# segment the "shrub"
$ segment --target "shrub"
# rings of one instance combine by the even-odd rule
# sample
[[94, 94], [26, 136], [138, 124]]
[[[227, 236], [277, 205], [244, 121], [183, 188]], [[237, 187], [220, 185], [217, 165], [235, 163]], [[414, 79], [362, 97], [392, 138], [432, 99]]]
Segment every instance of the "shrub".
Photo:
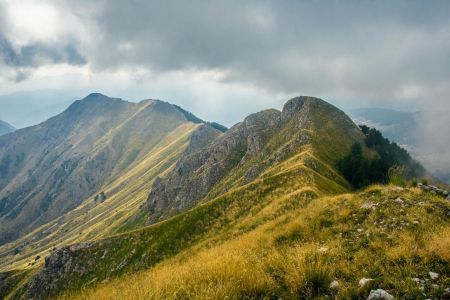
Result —
[[303, 281], [299, 287], [298, 292], [298, 299], [309, 299], [328, 294], [330, 291], [329, 287], [332, 280], [329, 269], [325, 267], [320, 258], [317, 254], [312, 254], [306, 257], [304, 271], [304, 277]]
[[403, 166], [395, 165], [388, 170], [388, 174], [389, 182], [394, 185], [401, 186], [406, 186], [406, 168]]

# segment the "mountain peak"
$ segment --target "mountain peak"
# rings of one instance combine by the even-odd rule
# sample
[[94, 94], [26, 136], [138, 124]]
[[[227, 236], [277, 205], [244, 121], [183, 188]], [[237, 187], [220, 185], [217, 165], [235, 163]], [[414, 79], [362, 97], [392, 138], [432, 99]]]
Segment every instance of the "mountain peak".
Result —
[[[167, 158], [167, 166], [171, 165], [173, 161], [182, 151], [178, 151], [178, 147], [185, 147], [180, 141], [187, 141], [189, 136], [198, 126], [192, 125], [176, 107], [166, 102], [153, 100], [140, 105], [117, 98], [112, 98], [99, 93], [93, 93], [71, 104], [65, 111], [38, 125], [30, 127], [0, 138], [0, 229], [0, 245], [31, 231], [76, 207], [95, 193], [105, 181], [114, 179], [122, 174], [143, 156], [156, 149], [173, 150]], [[11, 182], [21, 182], [10, 190], [5, 188]], [[207, 138], [215, 135], [208, 132]], [[176, 138], [169, 146], [168, 141]], [[157, 167], [163, 169], [166, 165]]]
[[100, 93], [92, 93], [80, 100], [75, 101], [67, 108], [66, 112], [78, 115], [83, 115], [87, 112], [92, 113], [98, 113], [103, 112], [109, 109], [114, 109], [118, 111], [122, 111], [125, 107], [130, 106], [130, 103], [119, 98], [112, 98]]
[[82, 99], [83, 100], [94, 100], [107, 99], [111, 99], [111, 98], [103, 94], [96, 92], [92, 93], [89, 94], [89, 95]]
[[309, 96], [298, 96], [287, 101], [284, 105], [282, 111], [283, 119], [288, 119], [292, 117], [295, 114], [302, 109], [306, 102], [307, 103], [327, 103], [323, 100], [315, 97]]

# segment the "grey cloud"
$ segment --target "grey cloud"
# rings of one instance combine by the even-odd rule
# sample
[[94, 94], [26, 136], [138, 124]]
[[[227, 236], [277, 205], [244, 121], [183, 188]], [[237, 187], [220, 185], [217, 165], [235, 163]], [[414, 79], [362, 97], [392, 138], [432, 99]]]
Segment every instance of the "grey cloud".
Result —
[[79, 22], [79, 31], [86, 35], [84, 39], [60, 41], [56, 44], [42, 44], [28, 45], [16, 53], [7, 46], [2, 46], [6, 63], [17, 66], [65, 62], [73, 64], [88, 63], [94, 71], [119, 69], [129, 67], [146, 68], [156, 73], [184, 70], [217, 70], [225, 72], [224, 81], [247, 82], [275, 93], [300, 93], [349, 98], [365, 98], [369, 101], [381, 101], [388, 99], [402, 100], [399, 91], [411, 85], [423, 90], [430, 90], [450, 78], [450, 69], [442, 66], [450, 64], [450, 21], [448, 17], [450, 2], [446, 1], [270, 1], [145, 1], [141, 0], [129, 1], [112, 0], [108, 1], [52, 1], [60, 11], [72, 12]]
[[21, 46], [19, 50], [15, 50], [13, 46], [5, 37], [0, 34], [0, 57], [5, 65], [15, 67], [36, 67], [45, 64], [52, 64], [64, 62], [74, 65], [82, 65], [86, 63], [86, 59], [78, 52], [74, 45], [68, 45], [61, 47], [57, 45], [48, 45], [41, 43], [36, 43], [29, 45]]
[[[8, 73], [7, 77], [15, 81], [21, 81], [29, 77], [35, 68], [44, 65], [50, 65], [60, 63], [67, 63], [73, 65], [82, 65], [87, 63], [86, 59], [80, 52], [78, 48], [78, 42], [69, 36], [57, 41], [36, 41], [21, 45], [14, 45], [7, 37], [8, 35], [6, 31], [10, 28], [6, 14], [6, 3], [0, 3], [0, 65], [4, 68], [8, 68], [9, 72], [0, 72], [1, 74]], [[10, 76], [11, 72], [15, 75]]]
[[429, 112], [422, 128], [424, 145], [445, 154], [450, 148], [450, 139], [436, 133], [437, 128], [450, 127], [450, 119], [442, 116], [450, 116], [450, 27], [450, 1], [238, 1], [137, 1], [127, 2], [115, 0], [104, 2], [93, 9], [87, 1], [81, 4], [66, 0], [65, 9], [74, 10], [84, 23], [90, 25], [93, 32], [98, 32], [91, 45], [86, 46], [91, 66], [99, 70], [121, 68], [131, 66], [145, 67], [158, 74], [175, 70], [217, 70], [225, 72], [224, 83], [246, 83], [276, 95], [312, 94], [349, 106], [381, 106], [412, 110], [419, 109]]
[[105, 2], [94, 10], [89, 3], [67, 1], [64, 8], [75, 11], [84, 24], [91, 24], [94, 32], [99, 32], [86, 47], [92, 67], [96, 69], [111, 69], [132, 66], [145, 67], [157, 72], [192, 69], [215, 69], [225, 71], [228, 75], [224, 80], [251, 83], [274, 92], [295, 93], [312, 93], [325, 96], [330, 95], [350, 97], [361, 97], [378, 101], [388, 98], [401, 98], [397, 95], [400, 87], [413, 85], [423, 89], [431, 89], [437, 84], [450, 78], [450, 69], [442, 66], [450, 64], [450, 21], [447, 16], [450, 6], [448, 1], [265, 1], [138, 1], [126, 2], [117, 0]]
[[50, 65], [60, 63], [67, 63], [73, 65], [83, 65], [87, 63], [86, 59], [83, 57], [73, 45], [68, 45], [60, 48], [56, 48], [55, 45], [47, 45], [39, 43], [23, 46], [17, 51], [12, 46], [8, 40], [0, 35], [0, 64], [5, 68], [10, 68], [14, 75], [9, 77], [9, 79], [19, 82], [28, 78], [32, 73], [34, 69], [43, 65]]
[[[155, 1], [135, 0], [131, 1], [49, 0], [59, 11], [70, 12], [78, 22], [73, 36], [83, 36], [80, 40], [69, 36], [57, 42], [28, 45], [16, 51], [0, 40], [0, 55], [4, 56], [3, 63], [17, 70], [16, 79], [23, 79], [38, 65], [65, 62], [73, 64], [88, 64], [93, 74], [137, 67], [150, 71], [147, 78], [173, 78], [165, 75], [172, 71], [184, 71], [215, 70], [224, 73], [220, 83], [231, 88], [236, 83], [252, 87], [267, 98], [276, 98], [275, 102], [280, 105], [289, 95], [308, 94], [321, 97], [345, 107], [366, 106], [378, 106], [402, 109], [427, 111], [426, 127], [422, 128], [424, 143], [448, 153], [450, 138], [434, 135], [437, 128], [450, 127], [450, 81], [450, 2], [446, 0], [352, 1], [299, 1], [295, 0], [245, 1], [232, 0], [228, 1], [177, 1], [167, 0]], [[227, 96], [221, 95], [207, 103], [224, 108], [224, 119], [233, 119], [229, 115], [240, 115], [243, 109], [260, 108], [258, 100], [244, 96], [236, 102], [242, 105], [223, 105]], [[188, 95], [199, 87], [189, 89], [181, 83], [174, 83], [168, 96]], [[195, 107], [203, 107], [208, 99], [198, 99]], [[0, 8], [0, 35], [3, 27]], [[236, 98], [240, 96], [230, 91], [228, 95]], [[142, 87], [146, 92], [150, 87]]]

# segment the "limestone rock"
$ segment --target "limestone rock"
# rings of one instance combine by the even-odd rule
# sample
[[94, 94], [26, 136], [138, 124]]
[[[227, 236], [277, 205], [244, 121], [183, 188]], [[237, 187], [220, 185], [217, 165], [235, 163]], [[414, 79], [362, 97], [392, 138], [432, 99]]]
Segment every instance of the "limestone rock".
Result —
[[401, 198], [399, 197], [395, 199], [394, 202], [398, 203], [399, 204], [404, 204], [404, 200]]
[[76, 253], [81, 250], [87, 251], [86, 250], [93, 245], [90, 243], [80, 243], [54, 250], [50, 255], [46, 257], [44, 265], [40, 272], [32, 279], [28, 285], [28, 298], [37, 299], [45, 298], [52, 294], [53, 292], [66, 287], [70, 283], [65, 280], [65, 276], [68, 274], [75, 273], [81, 276], [86, 272], [85, 268], [77, 261]]
[[439, 278], [439, 274], [434, 272], [429, 272], [429, 275], [432, 280], [435, 280]]
[[336, 280], [335, 280], [331, 282], [329, 288], [333, 290], [335, 290], [339, 289], [340, 285], [338, 281]]
[[373, 300], [377, 299], [386, 300], [393, 300], [395, 299], [394, 296], [393, 296], [384, 290], [382, 289], [379, 289], [375, 290], [371, 290], [368, 298], [366, 299], [369, 300]]

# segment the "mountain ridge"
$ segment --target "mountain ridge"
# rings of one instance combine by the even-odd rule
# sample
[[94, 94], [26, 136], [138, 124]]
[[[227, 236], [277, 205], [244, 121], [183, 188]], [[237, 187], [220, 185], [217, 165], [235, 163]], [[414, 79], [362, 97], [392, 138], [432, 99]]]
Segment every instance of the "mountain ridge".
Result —
[[[202, 143], [202, 139], [209, 136], [208, 132], [215, 129], [208, 124], [204, 125], [191, 136], [191, 141], [177, 162], [162, 176], [156, 177], [149, 198], [151, 200], [156, 187], [191, 163], [193, 157], [201, 158], [195, 162], [202, 177], [207, 179], [212, 169], [205, 162], [221, 159], [224, 163], [223, 173], [211, 184], [204, 180], [189, 182], [182, 176], [182, 186], [192, 188], [191, 191], [202, 191], [196, 202], [173, 211], [171, 207], [163, 207], [165, 220], [146, 228], [97, 241], [93, 241], [67, 248], [63, 247], [53, 253], [45, 263], [44, 269], [33, 279], [28, 288], [31, 297], [38, 296], [35, 292], [52, 295], [56, 290], [44, 286], [53, 286], [57, 289], [74, 288], [82, 283], [75, 277], [77, 273], [73, 267], [82, 272], [84, 278], [94, 276], [98, 279], [96, 264], [90, 259], [77, 260], [79, 251], [88, 251], [90, 258], [100, 259], [106, 248], [114, 247], [114, 252], [104, 267], [105, 276], [117, 276], [128, 270], [145, 268], [153, 265], [168, 255], [173, 256], [198, 239], [203, 240], [201, 232], [211, 232], [211, 228], [204, 228], [200, 225], [209, 222], [225, 225], [228, 218], [224, 214], [236, 205], [248, 209], [235, 216], [240, 221], [248, 212], [261, 210], [262, 216], [266, 215], [264, 207], [272, 205], [280, 206], [276, 211], [283, 211], [283, 205], [301, 205], [319, 197], [343, 193], [349, 190], [350, 186], [336, 171], [335, 162], [347, 152], [353, 142], [361, 140], [362, 134], [357, 126], [341, 111], [320, 99], [309, 97], [299, 97], [287, 102], [283, 111], [270, 109], [249, 116], [226, 132], [219, 135], [210, 142]], [[320, 151], [313, 150], [319, 146], [329, 147], [333, 151], [332, 155], [326, 155]], [[119, 257], [126, 253], [132, 253], [123, 258], [128, 262], [117, 265]], [[71, 267], [64, 272], [57, 265], [70, 263]], [[181, 241], [166, 240], [168, 234]], [[202, 190], [197, 183], [203, 181], [207, 183]], [[188, 179], [198, 177], [187, 171]], [[148, 204], [140, 208], [143, 213], [149, 208]], [[149, 256], [154, 258], [147, 261], [138, 258]], [[249, 202], [248, 194], [254, 195], [254, 199]], [[255, 221], [260, 222], [269, 216], [262, 219], [258, 217]], [[162, 234], [161, 238], [156, 238], [155, 234]], [[190, 222], [199, 222], [199, 227]], [[240, 198], [248, 200], [235, 202]], [[328, 131], [333, 129], [332, 136]]]
[[[257, 156], [263, 157], [267, 155], [272, 156], [260, 162], [252, 162], [240, 179], [236, 179], [244, 184], [253, 180], [268, 167], [296, 152], [301, 146], [309, 144], [311, 139], [307, 129], [314, 122], [308, 114], [315, 114], [314, 110], [327, 109], [334, 112], [339, 110], [317, 98], [304, 96], [291, 99], [285, 105], [282, 111], [271, 109], [252, 114], [245, 118], [243, 122], [238, 123], [229, 129], [223, 136], [211, 143], [208, 149], [182, 157], [173, 170], [167, 177], [156, 181], [149, 196], [148, 207], [151, 214], [150, 220], [155, 222], [163, 211], [175, 206], [177, 210], [191, 207], [193, 203], [208, 195], [220, 195], [238, 183], [224, 183], [225, 186], [217, 188], [215, 193], [213, 187], [224, 177], [236, 167], [243, 165], [248, 161], [258, 159]], [[353, 129], [349, 132], [356, 142], [358, 134], [361, 141], [362, 139], [359, 130], [349, 118], [342, 117], [343, 112], [339, 111], [338, 115], [329, 115]], [[287, 139], [276, 141], [283, 135], [289, 136]], [[292, 119], [299, 113], [296, 120]], [[295, 129], [302, 130], [295, 133]], [[276, 145], [269, 145], [270, 141]], [[169, 205], [169, 201], [175, 202]]]
[[[189, 122], [177, 108], [165, 102], [152, 100], [138, 103], [130, 103], [117, 98], [111, 98], [98, 93], [92, 93], [81, 100], [77, 100], [62, 113], [38, 125], [19, 130], [12, 134], [0, 138], [0, 168], [7, 176], [0, 179], [0, 219], [3, 224], [1, 231], [1, 243], [18, 237], [20, 233], [14, 227], [21, 223], [22, 233], [35, 228], [74, 208], [100, 188], [108, 178], [113, 178], [126, 169], [128, 165], [155, 146], [161, 138], [182, 124]], [[26, 226], [31, 214], [36, 221]]]
[[4, 121], [0, 120], [0, 136], [14, 131], [16, 130], [16, 128]]
[[[308, 299], [317, 297], [366, 298], [372, 288], [383, 288], [398, 297], [413, 298], [423, 292], [431, 296], [445, 295], [444, 287], [449, 275], [445, 261], [449, 255], [439, 250], [450, 242], [448, 220], [449, 202], [440, 197], [414, 187], [374, 186], [355, 192], [338, 169], [339, 162], [348, 155], [355, 144], [360, 144], [363, 156], [376, 157], [378, 152], [365, 146], [365, 134], [344, 112], [318, 98], [303, 96], [288, 100], [282, 111], [270, 109], [250, 115], [223, 133], [209, 124], [185, 123], [170, 134], [177, 136], [183, 134], [178, 146], [167, 148], [175, 142], [171, 137], [154, 152], [149, 152], [150, 156], [158, 156], [149, 163], [140, 164], [142, 157], [127, 168], [134, 176], [123, 174], [107, 184], [81, 206], [67, 214], [69, 221], [77, 218], [75, 229], [69, 227], [70, 235], [54, 244], [55, 248], [44, 251], [35, 245], [36, 260], [24, 267], [27, 256], [19, 263], [8, 255], [9, 267], [7, 272], [0, 274], [0, 294], [19, 299], [42, 299], [58, 297], [65, 299], [119, 299], [124, 297], [152, 299], [259, 298]], [[395, 277], [403, 270], [410, 276], [423, 277], [431, 266], [441, 277], [432, 283], [438, 287], [425, 286], [421, 290]], [[117, 205], [108, 212], [111, 224], [91, 223], [91, 218], [101, 218], [103, 214], [91, 213], [97, 206]], [[183, 112], [159, 102], [145, 101], [142, 108], [156, 106], [158, 113], [176, 110], [176, 116], [185, 116]], [[57, 236], [65, 225], [49, 222], [44, 229]], [[357, 286], [360, 278], [372, 278], [368, 287]], [[130, 202], [136, 203], [128, 210], [117, 210]], [[160, 166], [159, 160], [167, 157], [170, 152], [172, 157]], [[338, 282], [339, 288], [331, 287], [334, 281]], [[37, 239], [36, 244], [49, 242]], [[98, 233], [90, 227], [100, 227]], [[71, 216], [79, 210], [81, 215]], [[406, 260], [409, 269], [403, 268]], [[155, 170], [146, 176], [147, 170]]]

